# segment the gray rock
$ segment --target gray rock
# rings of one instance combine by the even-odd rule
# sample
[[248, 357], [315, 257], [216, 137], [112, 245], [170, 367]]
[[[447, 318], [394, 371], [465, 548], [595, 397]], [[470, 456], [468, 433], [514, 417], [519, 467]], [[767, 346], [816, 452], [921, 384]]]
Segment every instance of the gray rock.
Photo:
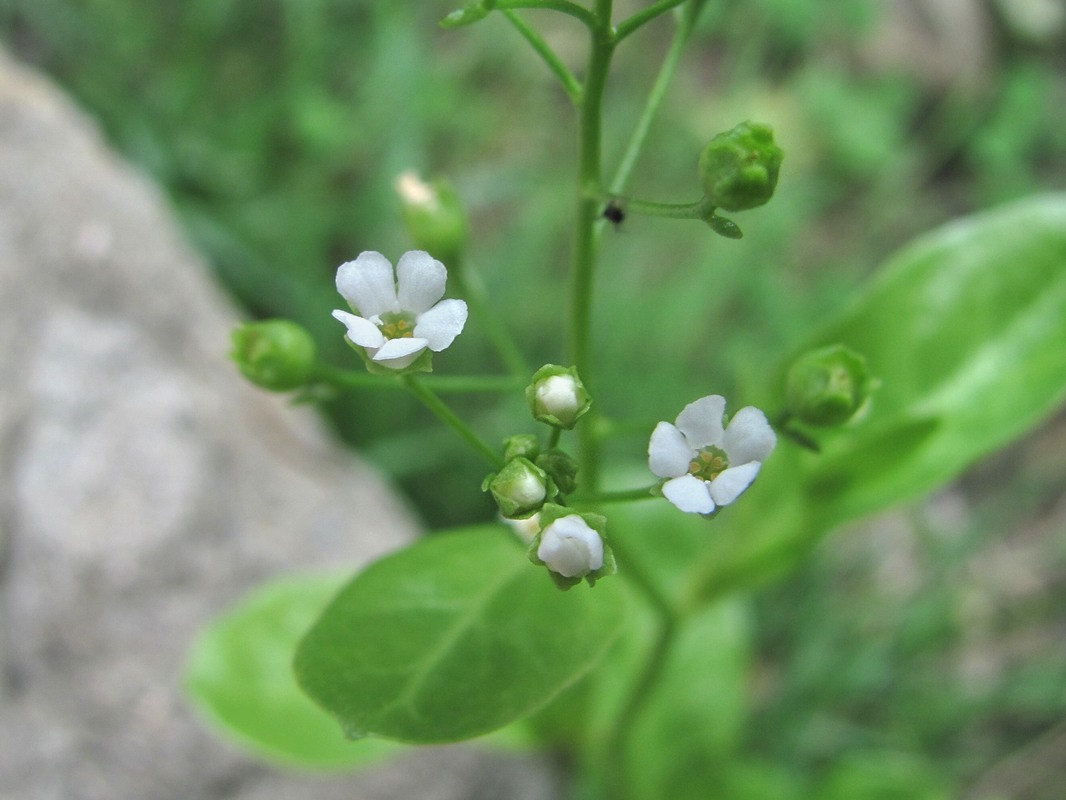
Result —
[[321, 779], [280, 774], [248, 758], [203, 729], [178, 688], [188, 645], [201, 625], [260, 581], [302, 566], [364, 563], [414, 536], [417, 523], [377, 475], [327, 439], [310, 413], [244, 385], [224, 356], [236, 317], [178, 234], [158, 190], [105, 148], [95, 128], [51, 85], [0, 55], [0, 564], [0, 797], [12, 800], [188, 800], [196, 798], [387, 798], [545, 797], [551, 788], [545, 772], [530, 762], [456, 747], [419, 750], [395, 765], [348, 777]]

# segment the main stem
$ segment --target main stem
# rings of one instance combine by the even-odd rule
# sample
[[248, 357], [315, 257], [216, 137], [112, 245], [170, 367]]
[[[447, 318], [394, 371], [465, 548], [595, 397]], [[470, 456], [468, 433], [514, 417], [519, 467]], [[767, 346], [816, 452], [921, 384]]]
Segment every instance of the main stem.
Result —
[[[588, 384], [592, 375], [590, 356], [591, 316], [597, 243], [596, 226], [600, 210], [602, 190], [601, 155], [603, 96], [615, 43], [611, 21], [613, 0], [597, 0], [595, 11], [597, 23], [591, 30], [589, 62], [580, 104], [579, 127], [579, 152], [577, 221], [571, 303], [571, 359], [583, 381]], [[598, 481], [598, 442], [595, 433], [595, 405], [580, 427], [580, 462], [583, 485], [590, 491], [595, 491]]]

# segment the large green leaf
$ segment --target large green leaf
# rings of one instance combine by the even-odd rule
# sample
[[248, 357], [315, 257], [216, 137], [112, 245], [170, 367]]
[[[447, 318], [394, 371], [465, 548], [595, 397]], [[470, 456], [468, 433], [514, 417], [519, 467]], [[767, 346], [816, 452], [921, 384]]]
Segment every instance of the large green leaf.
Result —
[[292, 657], [298, 642], [346, 579], [346, 574], [291, 576], [260, 587], [232, 610], [215, 620], [195, 641], [186, 673], [186, 690], [203, 713], [223, 731], [262, 756], [287, 765], [315, 769], [355, 768], [402, 749], [403, 745], [381, 740], [347, 741], [330, 716], [319, 708], [298, 688], [292, 669]]
[[879, 277], [854, 306], [819, 334], [811, 346], [841, 342], [866, 355], [873, 373], [882, 380], [867, 422], [834, 438], [811, 465], [808, 484], [825, 520], [832, 522], [850, 518], [920, 495], [955, 476], [964, 468], [1030, 429], [1066, 399], [1066, 194], [1031, 199], [957, 221], [922, 238], [890, 260]]
[[607, 579], [590, 588], [583, 584], [561, 593], [543, 569], [532, 566], [511, 533], [499, 526], [483, 526], [433, 536], [372, 565], [342, 590], [298, 647], [295, 665], [298, 679], [308, 694], [336, 717], [350, 737], [374, 734], [411, 742], [443, 742], [475, 737], [530, 714], [590, 670], [603, 656], [624, 623], [624, 596], [617, 580]]
[[765, 579], [790, 567], [826, 532], [845, 521], [921, 496], [957, 476], [970, 464], [1032, 429], [1066, 400], [1066, 194], [1037, 197], [956, 221], [919, 239], [892, 258], [855, 302], [796, 351], [842, 342], [866, 356], [872, 373], [882, 381], [865, 420], [829, 435], [822, 434], [822, 453], [808, 453], [787, 442], [780, 443], [752, 490], [715, 520], [716, 533], [696, 570], [691, 591], [695, 600], [706, 600], [739, 585]]

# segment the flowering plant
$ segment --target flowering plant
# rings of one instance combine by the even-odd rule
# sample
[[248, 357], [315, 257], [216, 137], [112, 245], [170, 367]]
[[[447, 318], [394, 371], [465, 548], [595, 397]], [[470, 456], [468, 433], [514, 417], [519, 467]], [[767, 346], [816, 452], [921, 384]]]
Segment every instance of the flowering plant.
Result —
[[[671, 78], [704, 10], [706, 0], [656, 0], [620, 20], [611, 0], [482, 0], [444, 17], [445, 29], [502, 17], [534, 49], [574, 108], [578, 142], [572, 221], [575, 232], [566, 298], [546, 301], [563, 359], [535, 368], [506, 325], [507, 315], [485, 297], [468, 261], [470, 226], [450, 184], [404, 176], [399, 183], [413, 249], [399, 257], [395, 271], [386, 257], [369, 249], [339, 267], [335, 284], [353, 311], [333, 311], [367, 370], [321, 363], [304, 336], [237, 333], [234, 357], [245, 374], [269, 390], [404, 390], [427, 407], [490, 470], [481, 485], [494, 504], [492, 519], [424, 539], [371, 565], [341, 587], [309, 580], [281, 604], [315, 619], [292, 633], [296, 677], [287, 684], [307, 730], [337, 732], [320, 707], [353, 739], [371, 737], [416, 744], [470, 739], [525, 720], [544, 743], [568, 747], [585, 797], [618, 800], [706, 797], [710, 785], [724, 799], [754, 797], [735, 788], [752, 769], [740, 755], [742, 726], [720, 708], [751, 690], [736, 662], [751, 660], [750, 595], [754, 588], [795, 567], [822, 537], [845, 522], [928, 492], [1049, 414], [1066, 394], [1066, 347], [1049, 354], [1046, 342], [1066, 342], [1065, 203], [1059, 198], [1029, 200], [934, 232], [896, 256], [848, 308], [781, 353], [775, 366], [734, 394], [747, 404], [728, 419], [720, 385], [737, 386], [731, 376], [693, 371], [686, 396], [655, 397], [653, 416], [632, 412], [661, 374], [633, 371], [622, 376], [627, 392], [611, 392], [592, 331], [627, 320], [594, 320], [602, 238], [631, 217], [698, 220], [725, 262], [742, 228], [719, 212], [758, 214], [789, 175], [769, 124], [745, 122], [713, 136], [693, 159], [692, 202], [659, 203], [627, 190]], [[604, 97], [614, 54], [638, 29], [667, 14], [673, 17], [673, 44], [613, 174], [604, 172]], [[239, 735], [291, 760], [321, 764], [326, 752], [278, 733], [292, 724], [262, 711], [271, 701], [265, 696], [256, 713], [225, 720]], [[559, 12], [589, 32], [587, 61], [578, 75], [522, 14], [524, 8]], [[504, 370], [466, 375], [449, 372], [450, 347], [461, 350], [468, 326], [486, 339]], [[206, 638], [194, 693], [223, 718], [226, 704], [215, 691], [219, 650]], [[504, 394], [505, 431], [445, 398], [448, 393]], [[803, 787], [786, 774], [771, 796], [800, 797]], [[267, 624], [254, 603], [241, 619], [250, 629]], [[654, 368], [664, 373], [675, 367], [664, 345]], [[656, 422], [686, 403], [674, 423]]]

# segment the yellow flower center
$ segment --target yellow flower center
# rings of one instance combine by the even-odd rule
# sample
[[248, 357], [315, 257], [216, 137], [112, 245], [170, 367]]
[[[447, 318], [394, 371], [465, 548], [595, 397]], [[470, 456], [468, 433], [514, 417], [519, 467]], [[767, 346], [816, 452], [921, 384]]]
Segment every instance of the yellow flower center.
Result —
[[706, 481], [714, 480], [720, 474], [729, 467], [729, 459], [725, 452], [719, 448], [712, 445], [699, 450], [690, 463], [688, 471], [694, 476]]
[[380, 330], [386, 339], [412, 338], [415, 325], [415, 322], [411, 315], [400, 312], [389, 312], [381, 315], [382, 324]]

